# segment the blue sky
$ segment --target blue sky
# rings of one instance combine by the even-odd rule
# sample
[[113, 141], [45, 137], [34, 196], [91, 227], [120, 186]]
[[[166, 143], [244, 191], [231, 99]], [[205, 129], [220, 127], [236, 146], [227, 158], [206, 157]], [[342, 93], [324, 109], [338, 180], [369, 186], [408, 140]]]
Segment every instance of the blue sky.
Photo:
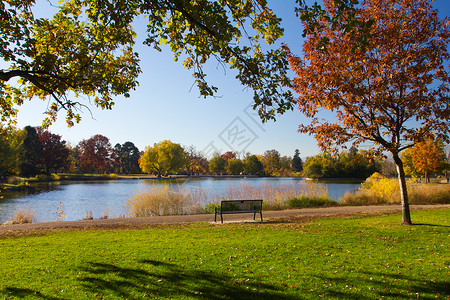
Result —
[[[185, 146], [194, 145], [197, 149], [209, 155], [214, 151], [224, 152], [229, 150], [249, 152], [253, 154], [262, 154], [265, 150], [276, 149], [283, 155], [293, 156], [295, 150], [299, 148], [302, 158], [320, 153], [314, 138], [297, 132], [298, 125], [308, 120], [295, 110], [278, 116], [276, 122], [261, 123], [249, 106], [252, 102], [253, 92], [242, 87], [235, 78], [235, 73], [229, 70], [225, 70], [212, 61], [207, 67], [208, 81], [219, 87], [218, 98], [207, 98], [199, 97], [199, 92], [193, 84], [192, 71], [182, 68], [181, 62], [174, 62], [171, 52], [165, 49], [160, 53], [138, 42], [136, 48], [140, 55], [142, 72], [139, 78], [140, 86], [132, 93], [130, 98], [117, 97], [112, 111], [105, 111], [91, 106], [92, 116], [87, 110], [83, 110], [81, 123], [68, 129], [62, 113], [56, 123], [48, 129], [52, 132], [62, 135], [63, 139], [74, 145], [83, 139], [87, 139], [96, 134], [101, 134], [109, 138], [112, 145], [131, 141], [141, 150], [158, 142], [167, 139]], [[297, 54], [301, 54], [301, 25], [294, 12], [295, 0], [274, 0], [269, 3], [277, 15], [282, 18], [285, 35], [281, 40], [290, 46]], [[35, 100], [23, 105], [19, 110], [18, 127], [22, 128], [27, 125], [40, 126], [47, 103]], [[439, 8], [441, 18], [450, 15], [450, 0], [436, 0], [432, 6]], [[137, 34], [142, 41], [145, 33], [141, 31]], [[143, 19], [137, 21], [140, 27], [145, 23]], [[47, 1], [36, 1], [47, 7]]]

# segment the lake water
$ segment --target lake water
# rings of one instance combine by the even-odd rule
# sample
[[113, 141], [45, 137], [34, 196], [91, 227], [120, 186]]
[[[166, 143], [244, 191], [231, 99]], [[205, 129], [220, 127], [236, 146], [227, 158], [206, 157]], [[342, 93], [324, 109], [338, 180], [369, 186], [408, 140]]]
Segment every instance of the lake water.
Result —
[[[161, 186], [169, 183], [174, 190], [202, 189], [209, 193], [221, 193], [231, 187], [238, 187], [242, 184], [256, 187], [267, 185], [289, 185], [293, 183], [307, 184], [305, 180], [293, 178], [197, 178], [189, 179], [164, 181], [156, 180], [127, 180], [76, 182], [56, 182], [37, 185], [36, 192], [30, 193], [23, 192], [5, 193], [0, 194], [4, 198], [0, 199], [0, 224], [10, 219], [14, 212], [23, 208], [28, 208], [33, 211], [37, 222], [55, 221], [58, 216], [58, 212], [62, 210], [67, 217], [63, 220], [81, 220], [86, 216], [86, 212], [91, 211], [94, 218], [99, 218], [106, 214], [110, 217], [118, 217], [126, 214], [125, 206], [128, 199], [132, 197], [138, 192], [153, 190], [153, 186]], [[360, 187], [360, 183], [354, 182], [331, 182], [313, 182], [327, 187], [329, 199], [339, 200], [346, 191], [354, 190]]]

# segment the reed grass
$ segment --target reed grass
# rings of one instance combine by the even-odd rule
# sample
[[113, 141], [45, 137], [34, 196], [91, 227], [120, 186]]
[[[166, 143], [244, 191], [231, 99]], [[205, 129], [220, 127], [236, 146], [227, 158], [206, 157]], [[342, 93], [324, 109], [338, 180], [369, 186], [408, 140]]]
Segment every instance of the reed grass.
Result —
[[419, 184], [410, 184], [408, 187], [409, 196], [411, 204], [450, 204], [450, 184], [426, 184], [423, 183]]
[[163, 188], [154, 186], [153, 190], [138, 193], [132, 198], [127, 201], [126, 207], [129, 215], [135, 217], [154, 216], [177, 215], [182, 215], [187, 214], [190, 212], [189, 208], [192, 197], [189, 193], [182, 190], [178, 191], [174, 191], [170, 186], [164, 184]]
[[12, 216], [5, 224], [20, 224], [31, 223], [35, 222], [35, 214], [33, 210], [28, 207], [24, 207], [14, 212]]
[[324, 185], [308, 183], [293, 183], [283, 186], [279, 185], [269, 184], [257, 186], [253, 186], [246, 184], [231, 185], [223, 193], [216, 193], [208, 192], [200, 188], [185, 190], [177, 190], [168, 184], [161, 187], [154, 186], [152, 190], [138, 193], [127, 201], [126, 208], [128, 215], [133, 217], [152, 216], [175, 215], [206, 213], [214, 213], [214, 207], [224, 200], [228, 200], [263, 199], [263, 207], [266, 209], [284, 209], [298, 207], [308, 207], [338, 204], [327, 197], [327, 189]]
[[253, 186], [246, 184], [242, 184], [230, 186], [224, 193], [218, 195], [217, 199], [214, 202], [218, 203], [223, 200], [246, 199], [263, 199], [263, 207], [267, 209], [284, 209], [293, 207], [291, 199], [299, 198], [308, 199], [316, 199], [320, 198], [329, 200], [327, 196], [327, 190], [326, 186], [315, 183], [300, 183], [296, 182], [288, 185], [280, 185], [268, 184], [257, 186]]
[[[385, 178], [371, 182], [367, 182], [363, 183], [361, 188], [353, 192], [346, 192], [339, 202], [344, 205], [375, 205], [396, 204], [400, 204], [401, 200], [398, 180]], [[408, 182], [407, 186], [409, 201], [410, 204], [450, 204], [450, 184], [438, 184], [416, 183]]]

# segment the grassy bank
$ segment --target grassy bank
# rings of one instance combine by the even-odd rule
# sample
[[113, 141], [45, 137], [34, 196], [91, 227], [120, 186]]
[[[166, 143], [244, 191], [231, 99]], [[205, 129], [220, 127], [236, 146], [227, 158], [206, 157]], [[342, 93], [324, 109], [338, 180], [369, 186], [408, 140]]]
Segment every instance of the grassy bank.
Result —
[[2, 274], [0, 278], [0, 297], [40, 299], [97, 298], [114, 299], [129, 298], [226, 299], [303, 299], [334, 298], [363, 299], [394, 298], [450, 298], [448, 275], [450, 265], [449, 246], [450, 209], [414, 211], [415, 221], [423, 225], [411, 226], [398, 225], [399, 216], [391, 215], [342, 219], [311, 219], [288, 223], [240, 224], [215, 225], [197, 224], [186, 226], [156, 226], [144, 230], [58, 231], [31, 236], [0, 238]]

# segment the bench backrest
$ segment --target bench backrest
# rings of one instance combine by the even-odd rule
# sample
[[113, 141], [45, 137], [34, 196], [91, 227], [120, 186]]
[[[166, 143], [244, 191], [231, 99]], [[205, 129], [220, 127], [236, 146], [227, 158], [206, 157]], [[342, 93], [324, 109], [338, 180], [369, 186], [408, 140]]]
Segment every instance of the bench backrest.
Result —
[[227, 200], [225, 201], [221, 201], [221, 210], [224, 211], [252, 211], [256, 210], [257, 211], [261, 211], [262, 209], [262, 201], [264, 200]]

